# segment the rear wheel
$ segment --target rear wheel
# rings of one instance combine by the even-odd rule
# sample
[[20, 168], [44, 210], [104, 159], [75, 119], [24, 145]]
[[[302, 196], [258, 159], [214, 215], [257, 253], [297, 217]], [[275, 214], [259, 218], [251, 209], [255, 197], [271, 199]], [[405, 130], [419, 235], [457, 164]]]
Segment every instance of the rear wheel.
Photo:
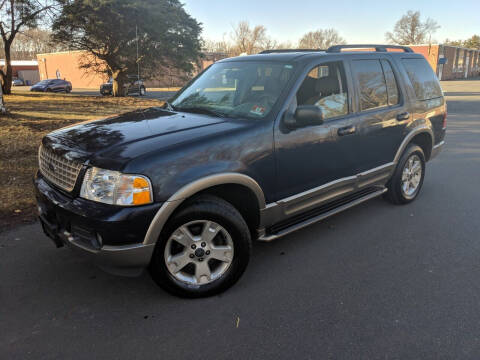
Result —
[[175, 295], [186, 297], [200, 297], [209, 296], [222, 292], [234, 284], [244, 272], [249, 261], [251, 245], [250, 231], [240, 213], [229, 203], [219, 198], [212, 196], [202, 196], [193, 200], [173, 217], [164, 228], [157, 243], [150, 267], [150, 272], [153, 278], [162, 288]]
[[140, 89], [140, 96], [145, 96], [146, 94], [146, 88], [143, 86], [141, 86]]
[[425, 158], [423, 150], [417, 145], [413, 144], [409, 145], [400, 159], [393, 175], [387, 186], [389, 190], [386, 194], [386, 198], [394, 204], [406, 204], [413, 201], [418, 195], [423, 184], [425, 173]]

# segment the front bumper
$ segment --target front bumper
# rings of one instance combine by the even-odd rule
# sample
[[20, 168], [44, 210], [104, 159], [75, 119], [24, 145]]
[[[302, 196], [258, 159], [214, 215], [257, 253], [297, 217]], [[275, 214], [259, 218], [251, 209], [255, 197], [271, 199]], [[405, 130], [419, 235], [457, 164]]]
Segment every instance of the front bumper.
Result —
[[119, 275], [132, 276], [139, 275], [144, 267], [149, 264], [155, 244], [142, 244], [149, 224], [162, 204], [155, 204], [138, 207], [119, 207], [96, 203], [84, 199], [72, 198], [50, 186], [41, 176], [37, 175], [35, 179], [35, 187], [40, 221], [45, 234], [53, 240], [57, 247], [65, 245], [90, 258], [97, 265], [106, 271]]

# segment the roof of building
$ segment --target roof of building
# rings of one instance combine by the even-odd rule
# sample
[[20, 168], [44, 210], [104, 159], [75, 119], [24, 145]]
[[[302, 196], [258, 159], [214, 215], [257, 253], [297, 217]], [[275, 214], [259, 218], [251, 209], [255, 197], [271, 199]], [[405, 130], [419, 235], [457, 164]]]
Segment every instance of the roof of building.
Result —
[[[11, 63], [12, 66], [38, 66], [38, 61], [36, 60], [12, 60]], [[5, 66], [5, 61], [4, 59], [0, 59], [0, 66]]]
[[465, 47], [461, 46], [446, 44], [440, 44], [437, 43], [433, 44], [425, 44], [407, 45], [408, 46], [413, 48], [416, 47], [422, 47], [437, 46], [441, 46], [462, 49], [470, 51], [480, 51], [480, 49], [470, 48]]

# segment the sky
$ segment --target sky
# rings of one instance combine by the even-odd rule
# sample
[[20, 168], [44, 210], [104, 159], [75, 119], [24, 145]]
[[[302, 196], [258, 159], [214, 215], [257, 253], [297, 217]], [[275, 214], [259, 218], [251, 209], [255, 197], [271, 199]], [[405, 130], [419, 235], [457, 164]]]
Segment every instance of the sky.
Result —
[[470, 37], [474, 34], [480, 34], [480, 0], [443, 0], [431, 1], [419, 0], [415, 1], [409, 0], [396, 1], [392, 0], [380, 1], [363, 0], [355, 1], [342, 1], [300, 0], [294, 1], [274, 0], [181, 0], [189, 14], [202, 23], [203, 31], [202, 35], [204, 39], [215, 40], [230, 39], [230, 34], [234, 25], [240, 21], [247, 20], [252, 26], [261, 24], [265, 26], [270, 37], [280, 42], [290, 41], [295, 45], [304, 33], [321, 28], [335, 28], [348, 43], [385, 43], [385, 31], [392, 31], [396, 21], [409, 10], [420, 11], [424, 20], [429, 17], [436, 21], [441, 27], [433, 36], [434, 41], [442, 43], [446, 38], [453, 39], [465, 39]]

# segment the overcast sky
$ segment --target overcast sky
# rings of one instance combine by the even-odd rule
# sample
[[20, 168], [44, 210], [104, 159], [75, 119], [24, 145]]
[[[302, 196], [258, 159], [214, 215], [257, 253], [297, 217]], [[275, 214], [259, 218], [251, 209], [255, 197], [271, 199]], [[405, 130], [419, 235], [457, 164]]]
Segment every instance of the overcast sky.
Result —
[[364, 0], [354, 1], [341, 1], [301, 0], [295, 1], [273, 0], [181, 0], [190, 14], [203, 24], [203, 38], [214, 40], [221, 40], [224, 35], [228, 38], [233, 25], [243, 20], [248, 20], [251, 25], [261, 24], [266, 26], [269, 36], [281, 42], [288, 41], [295, 43], [304, 33], [320, 28], [335, 28], [350, 43], [385, 43], [385, 31], [391, 31], [396, 21], [409, 10], [420, 11], [423, 19], [429, 17], [438, 22], [441, 27], [434, 36], [435, 40], [442, 42], [445, 38], [456, 39], [465, 39], [475, 34], [480, 34], [480, 0], [455, 1], [451, 0], [427, 1], [423, 0], [381, 1]]

